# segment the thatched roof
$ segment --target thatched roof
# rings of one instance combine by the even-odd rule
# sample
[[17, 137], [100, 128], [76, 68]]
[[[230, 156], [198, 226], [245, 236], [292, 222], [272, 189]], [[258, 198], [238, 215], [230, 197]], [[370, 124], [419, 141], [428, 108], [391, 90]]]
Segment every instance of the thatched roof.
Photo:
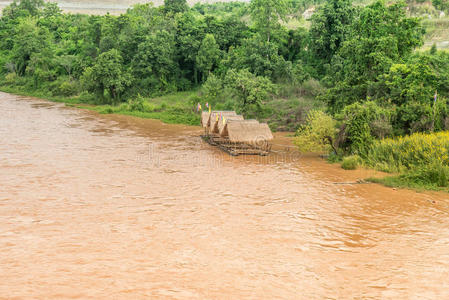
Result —
[[219, 117], [221, 116], [226, 117], [235, 116], [237, 112], [233, 111], [213, 111], [210, 115], [208, 126], [210, 132], [214, 133], [218, 133], [218, 129], [217, 125]]
[[258, 124], [260, 123], [256, 120], [254, 119], [250, 119], [248, 120], [231, 120], [227, 121], [222, 130], [220, 134], [223, 137], [229, 137], [228, 128], [228, 126], [226, 126], [230, 123], [236, 122], [254, 123]]
[[226, 119], [220, 122], [220, 120], [217, 125], [218, 127], [218, 132], [220, 135], [222, 134], [225, 127], [225, 124], [230, 121], [240, 121], [244, 120], [243, 116], [241, 115], [237, 115], [233, 116], [229, 116], [224, 118]]
[[223, 137], [227, 136], [231, 142], [237, 142], [255, 144], [272, 140], [273, 138], [272, 132], [266, 123], [259, 123], [255, 120], [246, 120], [244, 121], [231, 121], [227, 122], [223, 131]]
[[210, 116], [210, 113], [208, 112], [204, 112], [203, 110], [201, 118], [201, 124], [203, 128], [206, 128], [208, 125], [209, 120]]

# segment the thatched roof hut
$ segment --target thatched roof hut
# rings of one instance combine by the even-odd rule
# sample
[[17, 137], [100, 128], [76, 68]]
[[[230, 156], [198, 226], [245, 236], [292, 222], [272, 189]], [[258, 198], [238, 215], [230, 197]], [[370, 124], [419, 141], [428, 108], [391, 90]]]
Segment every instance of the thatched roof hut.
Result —
[[209, 120], [210, 116], [210, 113], [208, 112], [204, 112], [203, 110], [201, 118], [201, 124], [203, 128], [206, 128], [208, 125]]
[[231, 142], [238, 143], [242, 143], [255, 144], [264, 143], [273, 140], [273, 136], [268, 124], [264, 123], [260, 123], [255, 120], [245, 120], [243, 121], [230, 121], [226, 123], [222, 136], [224, 137], [228, 137]]
[[235, 111], [213, 111], [210, 115], [208, 126], [209, 132], [212, 133], [218, 133], [218, 123], [220, 116], [226, 117], [227, 118], [231, 116], [235, 116], [237, 115]]
[[219, 121], [217, 125], [218, 127], [218, 132], [220, 135], [222, 134], [225, 127], [225, 124], [230, 121], [243, 121], [244, 119], [245, 118], [241, 115], [234, 115], [236, 116], [232, 116], [224, 117], [226, 118], [222, 121], [221, 122]]

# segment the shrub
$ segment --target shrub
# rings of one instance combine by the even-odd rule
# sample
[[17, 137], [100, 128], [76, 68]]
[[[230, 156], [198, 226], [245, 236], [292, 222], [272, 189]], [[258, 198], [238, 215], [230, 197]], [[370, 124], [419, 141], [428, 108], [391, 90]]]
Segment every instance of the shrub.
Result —
[[331, 150], [332, 146], [332, 142], [335, 136], [336, 132], [335, 125], [337, 124], [333, 118], [321, 111], [313, 110], [308, 113], [305, 125], [301, 126], [298, 130], [294, 142], [298, 147], [301, 152], [327, 152]]
[[18, 78], [19, 77], [15, 74], [17, 73], [10, 73], [5, 76], [5, 83], [8, 85], [14, 85], [16, 82]]
[[390, 118], [391, 112], [382, 108], [372, 101], [369, 101], [364, 103], [356, 103], [346, 106], [343, 112], [344, 116], [344, 122], [346, 126], [347, 141], [346, 141], [344, 146], [346, 151], [352, 154], [356, 154], [365, 157], [376, 137], [377, 138], [382, 138], [391, 133], [391, 128]]
[[110, 114], [114, 113], [114, 109], [109, 105], [106, 105], [102, 107], [97, 111], [101, 114]]
[[355, 170], [362, 162], [361, 158], [360, 157], [356, 155], [351, 155], [353, 156], [344, 157], [342, 162], [341, 167], [346, 170]]
[[157, 111], [158, 108], [157, 107], [155, 104], [147, 102], [146, 100], [143, 104], [144, 113], [145, 112], [153, 112]]
[[78, 93], [78, 87], [76, 83], [75, 82], [65, 81], [61, 83], [61, 85], [57, 88], [56, 93], [59, 95], [65, 96], [67, 97], [75, 95]]
[[302, 85], [301, 86], [301, 94], [305, 95], [306, 96], [311, 96], [315, 97], [323, 93], [324, 92], [324, 88], [320, 83], [320, 82], [315, 79], [309, 79], [305, 81], [304, 81]]
[[78, 100], [83, 103], [94, 103], [95, 101], [95, 96], [91, 94], [86, 91], [82, 91], [78, 97]]
[[307, 72], [301, 61], [297, 61], [293, 66], [292, 73], [293, 80], [292, 80], [294, 84], [301, 84], [303, 83], [310, 78], [310, 76]]
[[133, 111], [137, 111], [144, 112], [145, 110], [144, 103], [145, 101], [143, 97], [139, 94], [136, 98], [129, 100], [128, 103], [129, 110]]
[[195, 110], [198, 103], [203, 103], [203, 99], [197, 95], [192, 95], [187, 99], [188, 104], [195, 108]]

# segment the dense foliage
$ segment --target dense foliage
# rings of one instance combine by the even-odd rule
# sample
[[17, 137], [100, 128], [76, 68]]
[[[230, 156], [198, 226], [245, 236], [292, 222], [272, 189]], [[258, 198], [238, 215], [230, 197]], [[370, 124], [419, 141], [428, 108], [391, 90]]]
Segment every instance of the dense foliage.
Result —
[[[424, 31], [420, 17], [412, 16], [405, 2], [373, 1], [364, 6], [355, 5], [349, 0], [253, 0], [249, 3], [236, 2], [194, 5], [191, 9], [185, 0], [166, 0], [160, 8], [150, 4], [136, 5], [120, 16], [94, 16], [63, 13], [56, 4], [37, 0], [14, 0], [3, 12], [0, 22], [0, 86], [16, 91], [33, 92], [56, 97], [75, 97], [80, 101], [113, 105], [105, 111], [117, 110], [153, 114], [164, 111], [193, 123], [196, 104], [208, 102], [215, 108], [234, 109], [247, 116], [269, 121], [274, 128], [299, 129], [296, 143], [305, 150], [333, 151], [340, 155], [357, 155], [358, 159], [368, 159], [374, 149], [379, 149], [378, 139], [422, 132], [438, 132], [449, 128], [447, 97], [449, 90], [449, 54], [434, 47], [429, 51], [416, 51], [423, 45]], [[182, 92], [194, 91], [173, 106], [147, 103], [147, 98]], [[304, 20], [301, 13], [307, 10], [315, 12], [309, 20]], [[434, 1], [435, 6], [445, 10], [446, 1]], [[352, 167], [355, 159], [347, 160]], [[313, 111], [318, 108], [327, 112]]]

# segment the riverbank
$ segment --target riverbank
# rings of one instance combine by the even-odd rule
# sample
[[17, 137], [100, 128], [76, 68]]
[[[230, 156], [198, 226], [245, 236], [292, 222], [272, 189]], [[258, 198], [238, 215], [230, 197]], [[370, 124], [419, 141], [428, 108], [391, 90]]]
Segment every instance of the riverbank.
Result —
[[195, 104], [189, 105], [187, 99], [195, 95], [196, 91], [184, 92], [179, 92], [175, 94], [168, 95], [150, 99], [142, 99], [142, 103], [129, 102], [118, 105], [107, 105], [95, 104], [94, 100], [91, 96], [81, 95], [70, 97], [52, 96], [39, 91], [26, 91], [20, 88], [8, 86], [0, 86], [0, 91], [13, 94], [40, 98], [54, 102], [64, 103], [67, 105], [90, 110], [95, 111], [101, 114], [117, 114], [134, 116], [147, 119], [156, 119], [168, 124], [200, 125], [200, 116], [193, 108]]
[[[95, 105], [91, 99], [82, 96], [70, 97], [57, 97], [46, 95], [41, 92], [26, 92], [20, 89], [10, 87], [0, 86], [0, 91], [18, 95], [35, 97], [48, 100], [54, 102], [63, 103], [69, 106], [85, 109], [97, 112], [101, 114], [114, 114], [138, 117], [138, 118], [159, 120], [168, 124], [180, 124], [194, 126], [200, 125], [200, 117], [193, 107], [195, 106], [193, 102], [186, 99], [192, 99], [197, 100], [197, 91], [182, 92], [150, 99], [142, 99], [142, 102], [129, 102], [114, 106], [108, 105]], [[393, 172], [393, 174], [384, 173], [375, 177], [356, 178], [359, 180], [380, 184], [393, 188], [404, 188], [419, 191], [429, 190], [430, 191], [440, 191], [449, 192], [448, 186], [439, 186], [436, 181], [446, 181], [446, 173], [430, 169], [425, 174], [414, 171], [402, 169], [400, 174], [392, 170], [386, 170], [368, 163], [357, 162], [352, 169], [363, 168], [376, 170]], [[283, 146], [293, 148], [293, 138], [288, 138], [288, 143], [284, 138]], [[342, 167], [346, 168], [343, 161]]]
[[[26, 96], [36, 97], [92, 110], [105, 114], [111, 113], [129, 115], [151, 119], [157, 119], [169, 124], [200, 125], [200, 115], [197, 111], [197, 104], [201, 103], [204, 109], [206, 101], [200, 87], [191, 90], [172, 93], [157, 97], [148, 97], [134, 96], [127, 101], [112, 105], [100, 104], [95, 96], [86, 92], [80, 92], [76, 87], [78, 83], [71, 83], [73, 90], [63, 91], [59, 88], [55, 89], [47, 84], [43, 84], [38, 88], [32, 88], [31, 78], [22, 78], [14, 77], [16, 80], [0, 80], [0, 91]], [[305, 117], [310, 110], [322, 110], [326, 107], [322, 102], [316, 101], [315, 96], [319, 89], [315, 80], [310, 80], [297, 87], [289, 85], [279, 85], [279, 90], [277, 94], [273, 94], [262, 105], [259, 110], [246, 113], [245, 117], [249, 119], [255, 119], [268, 124], [272, 132], [295, 132], [301, 124], [305, 123]], [[222, 99], [210, 104], [214, 110], [235, 110], [236, 103], [231, 99]], [[60, 96], [69, 92], [74, 95], [69, 97]]]

